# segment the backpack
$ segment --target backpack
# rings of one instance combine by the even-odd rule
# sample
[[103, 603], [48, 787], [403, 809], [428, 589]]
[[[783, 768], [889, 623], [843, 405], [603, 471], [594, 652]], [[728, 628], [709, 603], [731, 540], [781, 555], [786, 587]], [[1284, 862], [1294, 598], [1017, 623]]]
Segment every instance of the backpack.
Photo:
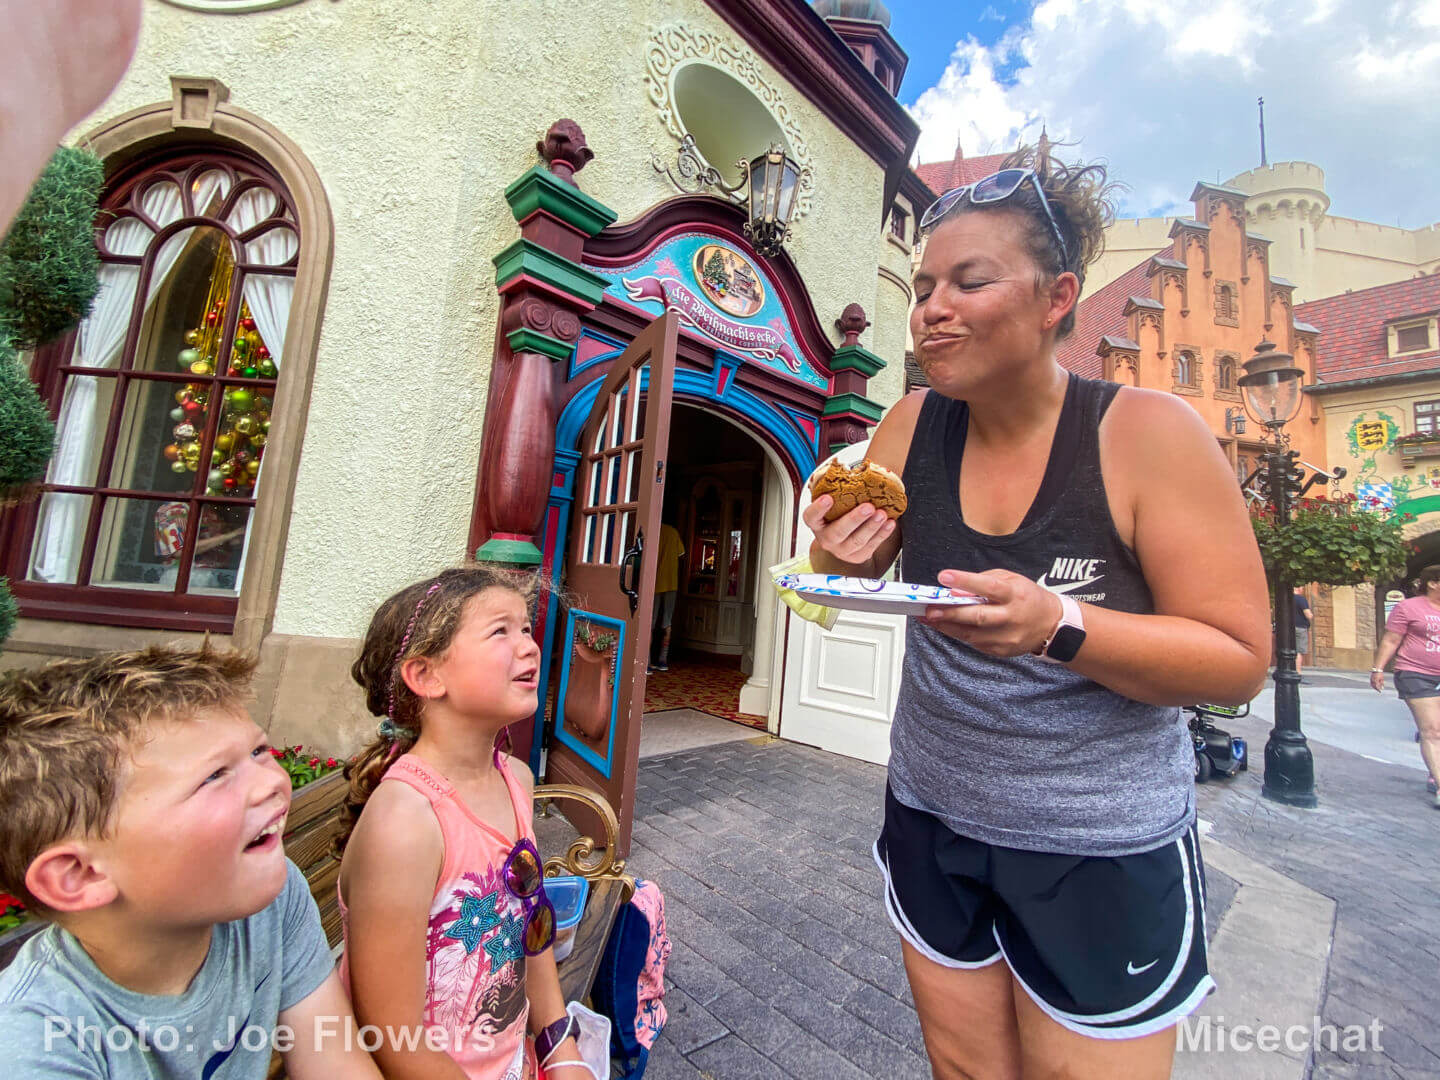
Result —
[[672, 947], [666, 931], [663, 895], [654, 883], [637, 879], [634, 896], [621, 908], [602, 957], [591, 997], [598, 1011], [611, 1019], [612, 1076], [617, 1080], [638, 1080], [643, 1074], [651, 1047], [667, 1019], [663, 1001], [665, 964]]

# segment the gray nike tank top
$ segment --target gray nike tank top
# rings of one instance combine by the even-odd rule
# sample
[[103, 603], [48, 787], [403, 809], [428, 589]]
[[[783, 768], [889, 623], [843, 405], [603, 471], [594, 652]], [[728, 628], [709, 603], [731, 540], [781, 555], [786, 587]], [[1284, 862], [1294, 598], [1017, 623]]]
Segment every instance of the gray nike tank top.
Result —
[[[1092, 856], [1122, 855], [1148, 850], [1176, 839], [1194, 820], [1193, 749], [1179, 709], [1142, 704], [1113, 692], [1065, 667], [1028, 656], [1006, 659], [989, 657], [912, 619], [907, 622], [906, 651], [891, 737], [890, 786], [902, 804], [932, 813], [961, 835], [1012, 848]], [[902, 519], [904, 580], [932, 584], [942, 570], [1008, 569], [1082, 602], [1128, 612], [1151, 613], [1154, 605], [1136, 557], [1120, 538], [1110, 516], [1099, 460], [1098, 427], [1119, 386], [1071, 376], [1044, 480], [1028, 515], [1014, 534], [993, 537], [967, 528], [959, 501], [959, 473], [968, 423], [967, 405], [930, 391], [923, 404], [903, 474], [909, 505]]]

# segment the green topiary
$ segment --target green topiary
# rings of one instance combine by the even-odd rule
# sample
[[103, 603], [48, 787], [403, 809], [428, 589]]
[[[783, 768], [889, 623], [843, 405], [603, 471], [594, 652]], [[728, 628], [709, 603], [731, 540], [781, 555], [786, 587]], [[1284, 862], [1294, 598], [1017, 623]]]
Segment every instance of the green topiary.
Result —
[[17, 348], [28, 349], [46, 343], [75, 326], [88, 313], [99, 286], [99, 261], [93, 231], [104, 170], [100, 159], [85, 149], [61, 148], [40, 175], [0, 246], [0, 329], [7, 329]]
[[0, 339], [0, 503], [16, 496], [26, 487], [42, 479], [54, 446], [55, 428], [35, 386], [17, 360], [14, 349]]
[[0, 576], [0, 646], [5, 642], [13, 631], [18, 617], [18, 606], [13, 595], [8, 588], [8, 579]]

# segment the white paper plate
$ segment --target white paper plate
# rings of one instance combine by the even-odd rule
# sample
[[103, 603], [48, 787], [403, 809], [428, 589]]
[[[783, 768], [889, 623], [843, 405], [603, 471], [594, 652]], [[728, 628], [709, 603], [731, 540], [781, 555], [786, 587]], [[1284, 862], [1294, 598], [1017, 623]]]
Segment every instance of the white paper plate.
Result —
[[989, 602], [982, 597], [972, 594], [955, 595], [947, 588], [937, 585], [926, 585], [813, 573], [781, 575], [774, 581], [779, 587], [792, 590], [807, 601], [835, 608], [919, 617], [929, 606], [963, 606]]

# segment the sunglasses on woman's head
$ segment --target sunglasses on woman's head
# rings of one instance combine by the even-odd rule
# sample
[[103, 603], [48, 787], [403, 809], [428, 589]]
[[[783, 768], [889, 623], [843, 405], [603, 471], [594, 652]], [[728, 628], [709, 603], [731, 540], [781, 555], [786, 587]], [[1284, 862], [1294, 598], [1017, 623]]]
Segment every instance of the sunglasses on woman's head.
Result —
[[1001, 202], [1013, 196], [1027, 180], [1031, 183], [1059, 246], [1062, 258], [1062, 267], [1068, 268], [1068, 248], [1043, 187], [1033, 170], [1026, 168], [1012, 168], [998, 171], [971, 184], [950, 190], [934, 202], [922, 217], [919, 226], [922, 232], [937, 223], [963, 200], [967, 199], [974, 206]]
[[543, 869], [538, 851], [529, 838], [522, 838], [512, 850], [503, 867], [502, 877], [507, 889], [520, 901], [525, 912], [523, 947], [527, 956], [537, 955], [549, 947], [555, 938], [556, 920], [553, 905], [545, 894], [543, 884]]

